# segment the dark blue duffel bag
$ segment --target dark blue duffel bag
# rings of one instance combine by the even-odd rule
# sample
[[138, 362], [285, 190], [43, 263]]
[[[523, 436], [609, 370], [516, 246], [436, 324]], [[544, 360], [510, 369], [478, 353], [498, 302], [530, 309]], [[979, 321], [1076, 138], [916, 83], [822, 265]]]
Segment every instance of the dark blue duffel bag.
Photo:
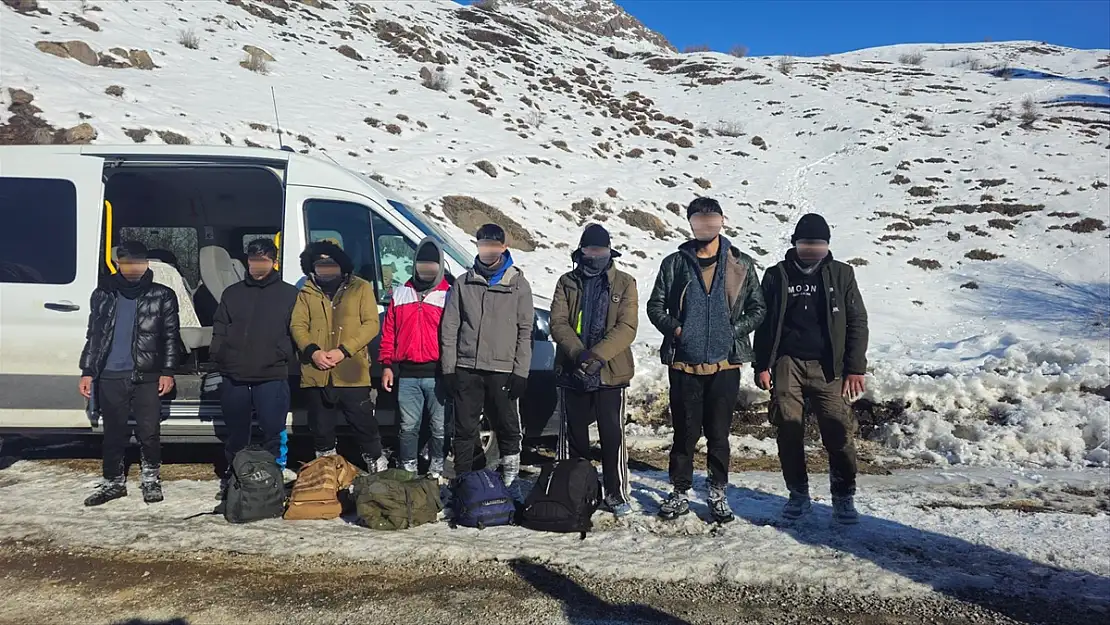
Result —
[[494, 526], [511, 524], [516, 514], [516, 507], [513, 499], [499, 474], [489, 468], [462, 474], [456, 478], [452, 488], [454, 517], [451, 524], [481, 529]]

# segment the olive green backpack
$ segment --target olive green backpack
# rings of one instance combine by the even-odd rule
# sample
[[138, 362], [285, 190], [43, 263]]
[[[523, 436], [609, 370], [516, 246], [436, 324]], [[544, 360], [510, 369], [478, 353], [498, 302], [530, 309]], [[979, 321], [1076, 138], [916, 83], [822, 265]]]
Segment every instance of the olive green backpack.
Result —
[[354, 486], [357, 514], [362, 525], [377, 530], [401, 530], [436, 521], [443, 506], [440, 496], [440, 486], [436, 480], [416, 476], [412, 473], [401, 469], [390, 469], [380, 473], [363, 475], [355, 479]]

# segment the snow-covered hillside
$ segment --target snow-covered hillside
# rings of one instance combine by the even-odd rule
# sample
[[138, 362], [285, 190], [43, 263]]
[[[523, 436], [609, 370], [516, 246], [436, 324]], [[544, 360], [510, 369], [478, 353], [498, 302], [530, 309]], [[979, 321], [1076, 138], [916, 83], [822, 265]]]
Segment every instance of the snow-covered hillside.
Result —
[[[1110, 249], [1106, 227], [1110, 214], [1110, 52], [1073, 50], [1035, 42], [895, 46], [821, 58], [736, 58], [716, 53], [677, 54], [605, 0], [507, 3], [494, 12], [441, 1], [362, 3], [339, 0], [231, 0], [224, 2], [6, 0], [0, 10], [0, 105], [11, 113], [0, 140], [94, 139], [97, 143], [182, 142], [278, 147], [269, 88], [275, 87], [286, 140], [300, 151], [325, 154], [349, 168], [376, 174], [467, 242], [476, 221], [498, 214], [515, 239], [518, 261], [541, 294], [551, 291], [585, 222], [604, 221], [646, 296], [660, 259], [685, 239], [687, 226], [681, 207], [699, 194], [715, 197], [726, 207], [728, 235], [766, 268], [781, 259], [798, 216], [819, 211], [832, 223], [834, 255], [855, 265], [872, 320], [870, 402], [904, 404], [906, 411], [868, 433], [902, 458], [961, 463], [1110, 464], [1110, 402], [1093, 392], [1110, 386]], [[659, 337], [644, 318], [640, 326], [637, 391], [641, 414], [652, 411], [666, 379], [653, 354]], [[613, 29], [588, 32], [577, 27], [612, 20]], [[749, 401], [766, 399], [747, 379]]]

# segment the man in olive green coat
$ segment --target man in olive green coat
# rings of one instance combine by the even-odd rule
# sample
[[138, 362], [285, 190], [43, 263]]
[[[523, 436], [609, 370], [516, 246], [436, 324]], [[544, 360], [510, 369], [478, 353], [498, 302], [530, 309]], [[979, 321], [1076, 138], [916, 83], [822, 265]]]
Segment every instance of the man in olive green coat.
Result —
[[558, 384], [562, 409], [558, 457], [590, 458], [589, 426], [596, 421], [601, 441], [605, 505], [618, 517], [632, 513], [624, 436], [625, 391], [634, 374], [634, 362], [631, 347], [638, 331], [637, 288], [634, 277], [616, 269], [613, 262], [621, 253], [611, 249], [610, 235], [601, 225], [591, 224], [584, 231], [578, 249], [571, 255], [577, 268], [561, 277], [556, 286], [551, 307], [550, 332], [557, 345]]
[[341, 412], [355, 434], [368, 470], [372, 473], [388, 468], [371, 399], [370, 359], [368, 345], [378, 335], [380, 323], [378, 307], [372, 284], [353, 274], [353, 263], [337, 244], [327, 241], [319, 241], [310, 244], [301, 255], [301, 264], [306, 280], [298, 295], [292, 314], [291, 334], [302, 356], [301, 386], [306, 392], [309, 425], [313, 435], [317, 457], [335, 454], [337, 417]]

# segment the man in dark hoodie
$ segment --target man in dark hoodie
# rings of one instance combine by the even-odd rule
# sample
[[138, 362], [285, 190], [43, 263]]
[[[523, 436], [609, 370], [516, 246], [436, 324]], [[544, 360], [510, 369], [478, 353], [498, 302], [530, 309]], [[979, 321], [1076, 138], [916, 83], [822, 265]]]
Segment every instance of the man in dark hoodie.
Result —
[[717, 200], [702, 197], [692, 201], [687, 210], [694, 238], [663, 260], [647, 308], [650, 321], [664, 336], [660, 359], [669, 369], [671, 415], [674, 433], [669, 470], [673, 491], [660, 507], [659, 516], [668, 520], [689, 513], [688, 494], [693, 478], [693, 454], [703, 431], [708, 441], [707, 463], [709, 471], [709, 505], [713, 520], [722, 523], [735, 519], [726, 497], [730, 456], [728, 436], [739, 391], [740, 370], [744, 363], [754, 361], [748, 335], [762, 322], [766, 309], [752, 260], [719, 234], [723, 226], [723, 212]]
[[811, 510], [804, 444], [805, 426], [804, 406], [808, 399], [815, 410], [822, 440], [829, 454], [830, 478], [834, 521], [853, 524], [859, 520], [854, 504], [857, 471], [854, 438], [857, 426], [850, 403], [863, 392], [868, 337], [867, 314], [851, 265], [834, 260], [829, 250], [830, 229], [823, 216], [810, 213], [800, 219], [791, 240], [794, 247], [787, 252], [785, 260], [766, 271], [761, 286], [768, 305], [768, 315], [755, 335], [756, 381], [759, 387], [772, 392], [771, 421], [776, 427], [780, 461], [790, 496], [782, 515], [793, 521]]
[[557, 457], [590, 458], [589, 426], [596, 421], [601, 442], [605, 504], [616, 517], [632, 513], [624, 436], [625, 391], [634, 374], [634, 361], [631, 349], [638, 327], [638, 298], [636, 280], [630, 275], [617, 269], [613, 261], [621, 255], [611, 248], [610, 234], [600, 225], [591, 223], [583, 232], [578, 249], [571, 256], [577, 268], [559, 278], [551, 304], [550, 331], [558, 349], [558, 378], [563, 416]]
[[374, 473], [388, 469], [388, 461], [383, 452], [380, 434], [371, 399], [370, 356], [368, 347], [379, 331], [379, 313], [373, 286], [367, 281], [354, 274], [353, 262], [339, 246], [329, 240], [310, 243], [301, 256], [301, 266], [306, 278], [292, 311], [291, 336], [302, 355], [301, 384], [307, 396], [309, 426], [312, 432], [317, 457], [336, 454], [336, 429], [340, 411], [354, 432], [368, 471]]
[[[285, 431], [286, 419], [290, 409], [289, 364], [296, 359], [290, 332], [291, 314], [299, 292], [296, 287], [283, 281], [275, 268], [279, 251], [272, 239], [260, 238], [248, 244], [248, 275], [240, 282], [225, 289], [214, 317], [210, 355], [222, 373], [221, 408], [227, 432], [224, 453], [229, 468], [235, 454], [247, 446], [251, 438], [252, 416], [256, 414], [263, 437], [263, 447], [277, 458], [281, 455], [281, 433]], [[221, 481], [219, 493], [221, 500], [226, 493], [228, 479], [226, 475]]]
[[94, 400], [100, 411], [103, 427], [103, 480], [84, 502], [85, 506], [96, 506], [127, 495], [124, 459], [131, 432], [128, 421], [131, 416], [135, 417], [137, 434], [141, 447], [141, 489], [146, 503], [163, 501], [160, 479], [160, 441], [161, 397], [171, 392], [174, 386], [173, 373], [181, 358], [177, 296], [170, 288], [153, 282], [153, 274], [149, 269], [146, 246], [138, 242], [124, 241], [117, 248], [116, 272], [101, 282], [91, 297], [86, 344], [80, 357], [81, 377], [79, 391], [85, 398]]
[[472, 268], [456, 280], [448, 294], [441, 325], [441, 363], [443, 379], [455, 402], [454, 458], [456, 475], [473, 470], [475, 454], [481, 452], [479, 423], [485, 406], [493, 407], [486, 414], [497, 436], [504, 482], [519, 499], [519, 485], [514, 484], [520, 469], [521, 425], [516, 402], [524, 394], [531, 365], [534, 312], [531, 288], [522, 270], [515, 266], [507, 245], [504, 229], [495, 224], [484, 224], [476, 233], [478, 253]]
[[444, 469], [444, 423], [447, 393], [439, 373], [440, 347], [440, 327], [450, 283], [446, 280], [442, 249], [433, 238], [425, 238], [416, 249], [413, 277], [394, 291], [383, 323], [380, 350], [380, 361], [383, 368], [382, 387], [387, 393], [397, 389], [400, 415], [400, 465], [406, 471], [417, 472], [417, 461], [419, 434], [423, 418], [427, 414], [431, 431], [428, 478], [440, 479]]

